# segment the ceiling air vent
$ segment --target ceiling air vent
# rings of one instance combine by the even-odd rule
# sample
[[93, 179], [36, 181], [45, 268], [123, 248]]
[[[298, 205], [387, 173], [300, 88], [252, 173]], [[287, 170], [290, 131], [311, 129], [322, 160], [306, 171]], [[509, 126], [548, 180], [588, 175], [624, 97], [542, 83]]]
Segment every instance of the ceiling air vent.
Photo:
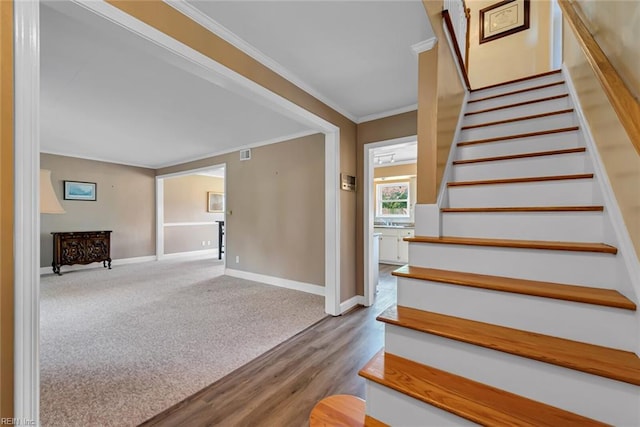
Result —
[[251, 159], [251, 150], [249, 149], [243, 149], [245, 150], [240, 150], [240, 161], [249, 160]]

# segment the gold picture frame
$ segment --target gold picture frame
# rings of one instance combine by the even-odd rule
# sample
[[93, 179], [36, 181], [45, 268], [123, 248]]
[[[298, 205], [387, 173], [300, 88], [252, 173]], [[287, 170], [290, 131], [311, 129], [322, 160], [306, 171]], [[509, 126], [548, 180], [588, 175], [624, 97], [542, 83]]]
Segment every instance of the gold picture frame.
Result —
[[213, 213], [220, 213], [224, 212], [224, 193], [211, 192], [207, 192], [207, 211]]
[[495, 40], [524, 30], [529, 29], [530, 13], [530, 0], [506, 0], [479, 10], [480, 20], [479, 24], [480, 33], [479, 42], [480, 44]]

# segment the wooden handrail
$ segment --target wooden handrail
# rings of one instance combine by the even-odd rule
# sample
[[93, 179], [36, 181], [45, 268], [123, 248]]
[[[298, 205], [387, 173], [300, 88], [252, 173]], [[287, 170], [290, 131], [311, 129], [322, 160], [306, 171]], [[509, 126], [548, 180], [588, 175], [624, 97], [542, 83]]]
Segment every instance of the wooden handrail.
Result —
[[448, 10], [443, 10], [442, 14], [445, 24], [450, 35], [461, 73], [463, 77], [467, 90], [471, 91], [471, 87], [462, 55], [459, 48], [456, 35], [454, 30], [452, 21]]
[[640, 103], [636, 100], [590, 32], [570, 1], [566, 0], [557, 0], [564, 17], [572, 29], [588, 61], [601, 84], [606, 94], [635, 148], [640, 155]]

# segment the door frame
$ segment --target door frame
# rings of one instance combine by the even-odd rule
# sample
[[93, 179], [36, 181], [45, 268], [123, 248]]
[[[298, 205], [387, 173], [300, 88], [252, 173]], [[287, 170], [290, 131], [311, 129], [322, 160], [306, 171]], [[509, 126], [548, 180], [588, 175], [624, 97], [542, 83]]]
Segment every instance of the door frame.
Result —
[[[15, 334], [14, 347], [15, 362], [14, 369], [14, 417], [39, 423], [40, 379], [39, 375], [40, 227], [39, 201], [40, 135], [40, 43], [39, 0], [21, 0], [14, 2], [15, 138], [15, 191], [14, 212], [15, 216], [14, 279]], [[72, 0], [74, 7], [78, 5], [182, 57], [203, 76], [218, 84], [223, 80], [226, 88], [267, 105], [325, 135], [325, 311], [331, 315], [340, 315], [340, 229], [341, 219], [339, 186], [340, 160], [340, 133], [338, 127], [294, 103], [240, 75], [105, 2]], [[51, 2], [52, 7], [69, 7], [68, 3]]]
[[403, 137], [380, 141], [364, 144], [364, 174], [363, 178], [364, 186], [364, 207], [363, 211], [364, 215], [363, 221], [364, 249], [364, 305], [369, 306], [373, 305], [375, 298], [376, 285], [373, 281], [374, 276], [374, 269], [378, 268], [377, 264], [372, 262], [374, 222], [375, 214], [372, 202], [373, 201], [374, 183], [374, 150], [378, 148], [404, 143], [416, 141], [417, 135]]

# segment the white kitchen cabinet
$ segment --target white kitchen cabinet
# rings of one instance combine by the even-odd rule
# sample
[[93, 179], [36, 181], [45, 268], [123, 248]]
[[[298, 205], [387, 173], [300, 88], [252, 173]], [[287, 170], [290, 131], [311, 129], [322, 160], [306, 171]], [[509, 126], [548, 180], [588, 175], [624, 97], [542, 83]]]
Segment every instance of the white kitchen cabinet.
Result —
[[380, 237], [380, 244], [379, 261], [383, 262], [391, 260], [396, 260], [398, 253], [398, 246], [397, 235], [388, 235], [382, 234]]
[[400, 264], [404, 264], [408, 263], [408, 247], [409, 243], [403, 240], [406, 237], [414, 237], [414, 229], [383, 227], [376, 227], [375, 232], [380, 234], [379, 262], [383, 263]]

